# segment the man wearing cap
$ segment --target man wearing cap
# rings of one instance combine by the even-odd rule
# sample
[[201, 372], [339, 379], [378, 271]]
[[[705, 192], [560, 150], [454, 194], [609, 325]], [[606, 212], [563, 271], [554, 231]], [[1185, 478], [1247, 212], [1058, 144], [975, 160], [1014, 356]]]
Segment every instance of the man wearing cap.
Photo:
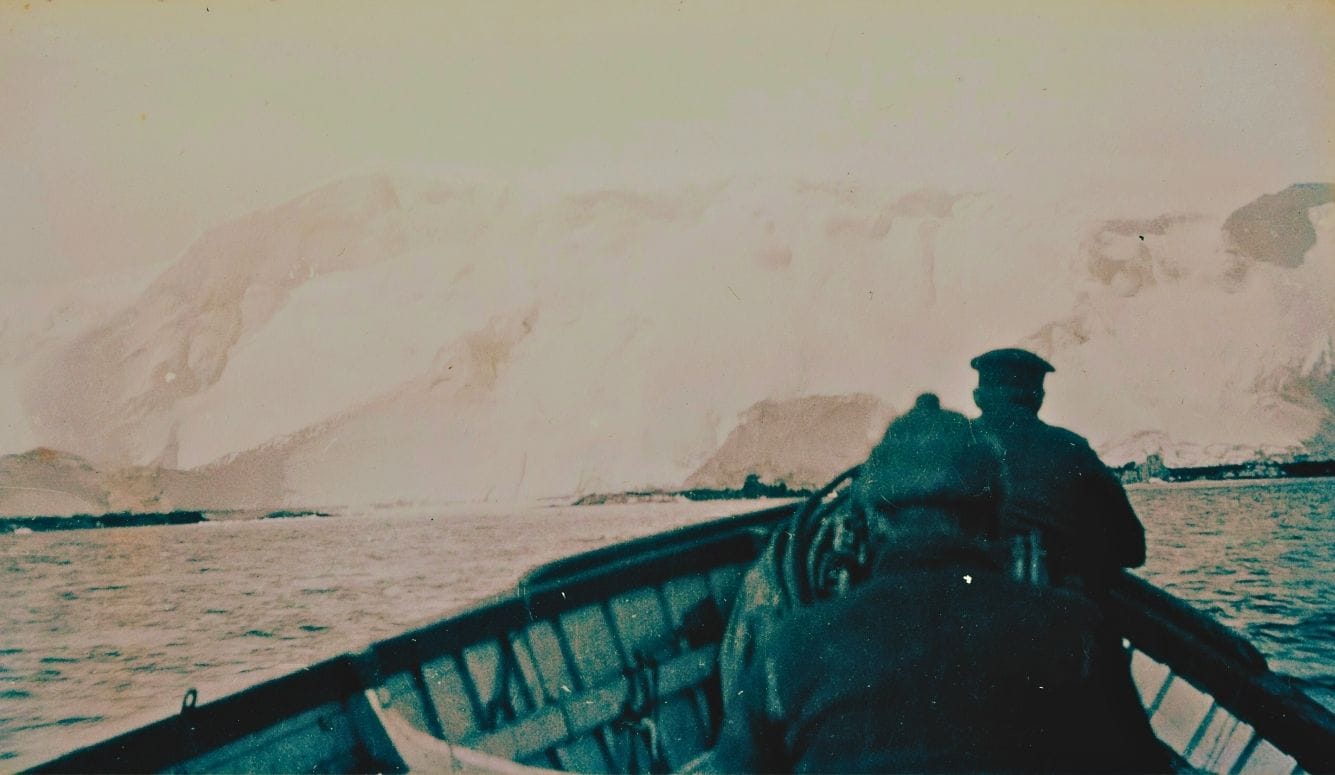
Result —
[[1141, 707], [1120, 704], [1116, 682], [1126, 676], [1108, 671], [1100, 610], [1081, 594], [1014, 579], [988, 548], [998, 518], [1000, 466], [996, 451], [964, 416], [923, 400], [892, 424], [851, 485], [853, 508], [867, 512], [867, 579], [840, 594], [797, 607], [785, 615], [742, 668], [709, 769], [722, 772], [1150, 771], [1165, 767]]
[[[1037, 580], [1046, 574], [1053, 582], [1085, 584], [1119, 568], [1140, 566], [1145, 560], [1144, 531], [1120, 483], [1082, 436], [1047, 424], [1037, 417], [1044, 398], [1043, 379], [1055, 369], [1047, 361], [1026, 350], [1009, 348], [990, 351], [971, 360], [971, 366], [978, 371], [978, 384], [973, 397], [982, 414], [978, 424], [1001, 450], [1007, 493], [1002, 515], [1002, 531], [1025, 556], [1018, 563], [1029, 567], [1020, 573]], [[1038, 555], [1047, 555], [1044, 562], [1033, 561]]]
[[[960, 476], [959, 468], [945, 463], [925, 469], [918, 460], [910, 470], [896, 471], [883, 458], [885, 453], [874, 450], [868, 461], [843, 473], [797, 509], [793, 516], [771, 534], [769, 543], [742, 579], [720, 646], [720, 671], [724, 711], [738, 699], [737, 682], [758, 653], [766, 649], [781, 619], [800, 607], [844, 594], [872, 573], [868, 544], [875, 539], [883, 516], [868, 503], [869, 494], [894, 485], [901, 495], [914, 490], [917, 498], [954, 499], [944, 484], [920, 481], [928, 474], [939, 477], [951, 471]], [[925, 420], [942, 414], [938, 396], [926, 392], [918, 397], [913, 408], [889, 426], [885, 439], [900, 437]], [[994, 455], [988, 457], [994, 487], [986, 504], [994, 524], [1000, 473]], [[884, 440], [876, 449], [888, 449]]]

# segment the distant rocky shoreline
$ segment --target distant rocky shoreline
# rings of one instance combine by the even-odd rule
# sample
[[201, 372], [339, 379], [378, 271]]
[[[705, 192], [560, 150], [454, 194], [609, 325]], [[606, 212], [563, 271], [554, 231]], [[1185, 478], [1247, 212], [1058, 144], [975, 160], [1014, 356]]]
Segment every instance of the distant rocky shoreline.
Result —
[[1235, 464], [1183, 467], [1168, 467], [1160, 455], [1150, 455], [1145, 461], [1127, 463], [1113, 470], [1125, 484], [1158, 481], [1171, 482], [1260, 479], [1305, 478], [1335, 476], [1335, 460], [1292, 460], [1288, 461], [1256, 460]]
[[[1335, 477], [1335, 460], [1278, 462], [1272, 461], [1253, 461], [1237, 464], [1172, 468], [1165, 466], [1156, 455], [1146, 461], [1128, 463], [1113, 469], [1124, 484], [1156, 482], [1220, 481]], [[814, 490], [788, 487], [783, 481], [773, 484], [761, 482], [756, 474], [751, 474], [741, 488], [702, 488], [682, 490], [647, 490], [588, 494], [575, 499], [571, 505], [591, 505], [710, 500], [782, 498], [803, 498], [813, 494]]]
[[772, 498], [794, 498], [811, 496], [815, 490], [791, 488], [782, 481], [772, 484], [762, 482], [757, 474], [749, 474], [740, 488], [695, 488], [679, 490], [650, 490], [615, 493], [597, 493], [582, 496], [573, 501], [571, 505], [598, 505], [614, 503], [636, 503], [713, 500], [734, 500]]
[[[325, 510], [181, 510], [148, 513], [126, 512], [61, 516], [0, 516], [0, 535], [6, 534], [106, 528], [196, 524], [202, 522], [334, 516]], [[1335, 460], [1253, 461], [1236, 464], [1184, 467], [1167, 467], [1158, 455], [1152, 455], [1145, 461], [1128, 463], [1113, 469], [1123, 483], [1254, 480], [1335, 477]], [[749, 474], [741, 487], [697, 488], [677, 490], [653, 489], [581, 495], [569, 503], [575, 506], [639, 503], [667, 503], [681, 501], [781, 499], [806, 498], [814, 493], [813, 489], [791, 487], [784, 482], [766, 483], [756, 474]]]
[[23, 533], [106, 528], [196, 524], [211, 521], [236, 521], [246, 519], [271, 519], [307, 516], [327, 517], [332, 514], [319, 511], [285, 510], [266, 512], [213, 512], [190, 510], [177, 510], [168, 512], [146, 513], [125, 512], [97, 515], [0, 517], [0, 534]]

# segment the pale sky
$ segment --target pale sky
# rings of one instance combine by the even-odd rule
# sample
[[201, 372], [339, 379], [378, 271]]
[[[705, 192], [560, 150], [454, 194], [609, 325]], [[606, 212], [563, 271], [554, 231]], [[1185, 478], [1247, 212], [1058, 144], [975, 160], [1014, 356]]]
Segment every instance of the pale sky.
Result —
[[960, 190], [1049, 187], [1094, 192], [1122, 211], [1222, 202], [1235, 205], [1300, 180], [1335, 179], [1334, 4], [1322, 2], [740, 3], [562, 2], [171, 2], [4, 0], [0, 4], [0, 277], [7, 283], [39, 283], [172, 260], [205, 229], [355, 171], [407, 169], [526, 185], [641, 186], [743, 175], [918, 180]]

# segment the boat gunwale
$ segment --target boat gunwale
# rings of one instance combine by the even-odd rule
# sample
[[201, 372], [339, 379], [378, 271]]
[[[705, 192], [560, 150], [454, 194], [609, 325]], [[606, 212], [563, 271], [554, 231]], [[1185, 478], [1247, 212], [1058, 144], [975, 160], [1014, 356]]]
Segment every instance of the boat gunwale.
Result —
[[[358, 653], [342, 653], [291, 673], [284, 674], [180, 712], [89, 745], [78, 748], [35, 766], [24, 772], [88, 772], [125, 773], [158, 771], [193, 758], [192, 750], [199, 752], [211, 751], [298, 715], [332, 703], [344, 704], [356, 698], [362, 690], [363, 671], [358, 664]], [[133, 743], [134, 766], [108, 766], [122, 763], [113, 752], [126, 750]]]
[[1212, 698], [1214, 702], [1251, 727], [1255, 733], [1292, 758], [1307, 772], [1335, 772], [1335, 714], [1302, 691], [1294, 678], [1274, 672], [1263, 655], [1242, 636], [1178, 598], [1131, 573], [1121, 571], [1112, 578], [1104, 606], [1123, 637], [1128, 638], [1135, 649], [1168, 666], [1171, 672]]
[[654, 549], [691, 543], [702, 538], [713, 537], [725, 528], [740, 532], [757, 528], [772, 528], [781, 520], [791, 516], [802, 504], [802, 500], [794, 500], [780, 505], [712, 519], [582, 552], [539, 565], [525, 573], [518, 582], [517, 587], [532, 587], [562, 581], [627, 555], [636, 555]]

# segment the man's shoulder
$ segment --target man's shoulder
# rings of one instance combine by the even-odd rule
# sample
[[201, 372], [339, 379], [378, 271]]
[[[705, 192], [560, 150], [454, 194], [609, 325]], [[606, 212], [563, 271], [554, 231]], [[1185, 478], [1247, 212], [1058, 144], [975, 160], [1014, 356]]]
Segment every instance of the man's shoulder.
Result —
[[1069, 447], [1092, 451], [1092, 448], [1087, 439], [1083, 436], [1075, 432], [1063, 427], [1049, 424], [1039, 420], [1039, 424], [1046, 430], [1043, 431], [1055, 440], [1060, 442]]
[[984, 432], [994, 434], [1002, 438], [1013, 437], [1022, 437], [1055, 446], [1060, 446], [1078, 451], [1088, 451], [1092, 454], [1092, 448], [1087, 439], [1079, 434], [1066, 428], [1050, 424], [1031, 414], [1018, 414], [1011, 416], [991, 417], [984, 415], [975, 421]]

